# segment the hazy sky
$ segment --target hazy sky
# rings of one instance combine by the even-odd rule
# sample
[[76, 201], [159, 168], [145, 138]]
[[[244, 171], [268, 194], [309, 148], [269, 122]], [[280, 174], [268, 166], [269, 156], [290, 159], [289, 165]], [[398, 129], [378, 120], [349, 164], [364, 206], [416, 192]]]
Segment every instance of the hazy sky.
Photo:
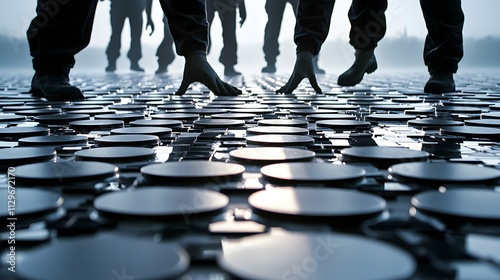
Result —
[[[498, 14], [500, 7], [500, 0], [463, 0], [462, 3], [466, 18], [464, 33], [466, 37], [500, 36], [500, 18]], [[408, 36], [424, 37], [426, 33], [418, 0], [389, 0], [389, 8], [386, 14], [388, 18], [388, 37], [400, 36], [406, 28]], [[14, 1], [0, 0], [0, 32], [17, 37], [24, 37], [25, 31], [34, 14], [36, 0], [18, 0]], [[264, 8], [265, 0], [246, 0], [248, 19], [244, 26], [238, 30], [238, 40], [242, 43], [259, 43], [263, 41], [263, 32], [267, 17]], [[109, 20], [109, 1], [99, 2], [92, 39], [91, 46], [105, 46], [108, 42], [110, 33]], [[331, 31], [328, 40], [340, 38], [347, 40], [349, 25], [346, 14], [351, 0], [337, 0], [332, 21]], [[161, 20], [162, 14], [159, 4], [155, 0], [154, 5], [154, 20], [157, 26], [157, 30], [151, 38], [144, 33], [142, 42], [156, 45], [162, 39], [162, 24]], [[290, 5], [287, 6], [280, 40], [287, 40], [293, 37], [293, 27], [295, 20]], [[215, 45], [220, 38], [220, 21], [215, 20], [213, 32]]]

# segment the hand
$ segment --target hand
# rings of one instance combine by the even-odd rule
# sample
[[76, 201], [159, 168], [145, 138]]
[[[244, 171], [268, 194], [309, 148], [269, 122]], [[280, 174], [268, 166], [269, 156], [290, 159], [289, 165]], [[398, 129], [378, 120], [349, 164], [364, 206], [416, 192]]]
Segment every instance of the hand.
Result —
[[147, 27], [151, 27], [151, 30], [149, 34], [150, 37], [153, 33], [155, 29], [155, 26], [153, 22], [151, 17], [148, 17], [146, 26], [146, 30], [149, 28]]
[[191, 83], [196, 82], [200, 82], [207, 86], [215, 95], [222, 96], [235, 96], [242, 93], [240, 90], [224, 82], [220, 79], [206, 59], [206, 53], [202, 52], [196, 52], [186, 57], [182, 83], [176, 93], [176, 95], [183, 95], [186, 91]]
[[278, 93], [282, 93], [289, 94], [293, 92], [301, 81], [305, 78], [308, 78], [311, 85], [313, 87], [317, 94], [321, 94], [322, 91], [317, 82], [314, 70], [313, 63], [313, 56], [311, 52], [306, 51], [298, 52], [292, 75], [288, 81], [283, 87], [276, 91]]
[[240, 21], [239, 22], [241, 28], [242, 26], [246, 20], [246, 14], [244, 17], [243, 14], [240, 18]]

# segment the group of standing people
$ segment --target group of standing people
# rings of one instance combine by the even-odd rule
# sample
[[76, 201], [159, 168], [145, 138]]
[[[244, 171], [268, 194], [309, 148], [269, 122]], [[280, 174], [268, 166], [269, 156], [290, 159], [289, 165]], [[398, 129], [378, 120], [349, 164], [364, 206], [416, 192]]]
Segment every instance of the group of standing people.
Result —
[[[186, 58], [182, 82], [177, 93], [182, 95], [192, 82], [202, 82], [217, 95], [236, 95], [242, 92], [222, 81], [207, 61], [206, 56], [210, 48], [209, 40], [210, 26], [217, 12], [222, 24], [224, 45], [219, 60], [225, 66], [224, 75], [229, 76], [240, 75], [233, 67], [237, 64], [236, 15], [238, 10], [240, 27], [245, 21], [247, 16], [244, 0], [159, 0], [164, 12], [164, 39], [158, 49], [158, 74], [167, 72], [167, 67], [175, 58], [172, 44], [176, 46], [177, 54]], [[31, 94], [53, 100], [74, 100], [83, 98], [81, 91], [69, 83], [69, 73], [75, 62], [74, 55], [89, 44], [96, 7], [98, 0], [37, 0], [37, 15], [30, 24], [27, 34], [35, 72], [32, 82]], [[291, 3], [297, 19], [294, 38], [297, 48], [297, 55], [293, 72], [287, 83], [278, 92], [291, 93], [303, 79], [307, 78], [316, 92], [321, 93], [315, 74], [323, 74], [317, 63], [318, 54], [328, 34], [335, 0], [267, 0], [265, 7], [268, 18], [266, 26], [263, 50], [267, 64], [262, 70], [263, 74], [276, 72], [276, 59], [279, 54], [278, 39], [285, 6]], [[463, 55], [463, 44], [462, 33], [464, 17], [461, 7], [461, 0], [420, 0], [421, 6], [428, 31], [424, 48], [424, 61], [431, 76], [423, 89], [430, 94], [456, 91], [453, 76]], [[349, 43], [354, 47], [354, 64], [337, 78], [340, 86], [352, 86], [360, 83], [366, 73], [370, 73], [378, 69], [374, 50], [386, 31], [385, 12], [387, 8], [387, 0], [353, 0], [348, 15], [351, 26]], [[106, 53], [108, 57], [107, 71], [116, 71], [116, 61], [120, 54], [120, 40], [125, 20], [129, 19], [131, 30], [131, 45], [128, 55], [131, 70], [144, 71], [138, 64], [141, 54], [140, 40], [143, 24], [143, 12], [146, 11], [147, 19], [146, 27], [154, 31], [154, 25], [151, 16], [152, 0], [111, 0], [111, 16], [112, 34]]]

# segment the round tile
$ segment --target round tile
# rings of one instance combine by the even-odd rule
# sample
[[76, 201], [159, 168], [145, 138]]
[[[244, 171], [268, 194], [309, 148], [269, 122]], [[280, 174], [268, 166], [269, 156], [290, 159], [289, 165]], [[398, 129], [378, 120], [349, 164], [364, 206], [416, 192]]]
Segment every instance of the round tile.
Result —
[[293, 148], [263, 147], [257, 148], [242, 148], [231, 151], [229, 154], [232, 159], [249, 163], [263, 164], [267, 164], [283, 162], [304, 161], [309, 161], [315, 158], [315, 153], [311, 151], [307, 150]]
[[434, 163], [428, 162], [414, 162], [412, 163], [403, 163], [394, 165], [389, 168], [389, 173], [396, 178], [422, 183], [428, 183], [433, 185], [438, 184], [452, 183], [457, 184], [468, 184], [475, 183], [479, 184], [486, 183], [493, 183], [496, 179], [500, 178], [500, 170], [470, 164], [460, 163], [438, 162]]
[[465, 125], [476, 126], [491, 127], [500, 128], [500, 120], [492, 119], [481, 119], [479, 120], [467, 120], [465, 121]]
[[255, 118], [255, 114], [243, 113], [225, 113], [223, 114], [217, 114], [211, 115], [211, 118], [214, 119], [226, 119], [245, 120], [252, 120]]
[[500, 193], [491, 190], [479, 189], [449, 189], [444, 192], [438, 191], [428, 191], [417, 194], [412, 198], [411, 203], [416, 209], [424, 213], [442, 218], [444, 220], [457, 221], [462, 223], [471, 222], [494, 222], [498, 224], [500, 221]]
[[16, 115], [29, 116], [37, 116], [51, 114], [56, 114], [61, 113], [61, 110], [57, 108], [46, 108], [48, 109], [43, 109], [25, 110], [15, 112]]
[[83, 120], [81, 121], [73, 121], [69, 123], [70, 128], [74, 129], [78, 131], [90, 131], [94, 130], [101, 131], [106, 131], [111, 129], [122, 128], [124, 127], [124, 122], [120, 120]]
[[0, 149], [0, 166], [7, 167], [13, 167], [26, 164], [40, 162], [49, 161], [54, 160], [56, 156], [56, 152], [50, 148], [34, 147], [21, 147], [17, 148], [8, 148]]
[[[20, 218], [29, 218], [40, 217], [52, 212], [54, 212], [63, 204], [63, 199], [58, 193], [37, 189], [32, 189], [16, 188], [15, 193], [16, 191], [15, 217]], [[7, 198], [9, 194], [7, 188], [0, 188], [0, 195], [5, 199], [0, 200], [0, 217], [3, 219], [11, 217], [9, 209], [12, 205], [8, 204]]]
[[199, 119], [199, 115], [198, 114], [178, 113], [171, 113], [167, 114], [155, 114], [151, 115], [151, 118], [155, 120], [156, 119], [163, 119], [174, 120], [187, 121], [191, 121]]
[[141, 170], [143, 177], [150, 181], [158, 183], [168, 183], [166, 184], [179, 183], [207, 182], [221, 183], [228, 180], [239, 180], [245, 170], [245, 167], [241, 165], [232, 163], [199, 161], [193, 160], [192, 161], [170, 162], [159, 164], [154, 164], [143, 167]]
[[335, 114], [336, 112], [335, 110], [319, 109], [294, 109], [289, 111], [290, 115], [294, 115], [305, 116], [315, 114]]
[[36, 163], [18, 166], [15, 171], [16, 177], [16, 183], [29, 185], [38, 184], [60, 184], [75, 183], [83, 181], [103, 180], [115, 176], [118, 172], [118, 168], [111, 164], [99, 162], [81, 162], [58, 161], [60, 162], [50, 162]]
[[373, 146], [375, 147], [356, 147], [346, 148], [341, 150], [341, 160], [347, 162], [367, 162], [381, 168], [387, 168], [395, 164], [405, 162], [428, 161], [430, 155], [426, 152], [403, 148], [383, 147]]
[[49, 129], [41, 127], [10, 127], [6, 128], [0, 128], [0, 138], [18, 139], [21, 138], [35, 136], [44, 136], [49, 135]]
[[395, 114], [371, 114], [366, 116], [365, 115], [365, 120], [368, 121], [389, 121], [389, 122], [393, 121], [400, 122], [404, 122], [415, 119], [416, 117], [411, 115]]
[[171, 128], [163, 127], [153, 127], [145, 126], [143, 127], [130, 127], [113, 129], [110, 131], [112, 135], [138, 134], [155, 135], [159, 137], [167, 137], [171, 136], [172, 130]]
[[285, 232], [287, 233], [273, 235], [267, 234], [256, 235], [235, 240], [222, 240], [222, 248], [217, 259], [219, 266], [232, 275], [240, 279], [253, 279], [257, 280], [270, 279], [308, 279], [312, 280], [335, 279], [362, 279], [366, 280], [385, 279], [406, 279], [411, 277], [416, 270], [417, 265], [412, 256], [405, 251], [391, 244], [361, 236], [342, 234]]
[[28, 251], [20, 252], [18, 274], [25, 279], [54, 280], [63, 280], [70, 279], [77, 280], [100, 279], [173, 279], [183, 274], [189, 267], [189, 255], [178, 244], [160, 243], [142, 238], [135, 238], [115, 235], [102, 237], [89, 236], [59, 239], [40, 246]]
[[357, 118], [353, 115], [343, 114], [311, 114], [313, 115], [308, 115], [307, 118], [310, 121], [329, 120], [354, 120]]
[[101, 105], [83, 105], [67, 104], [69, 105], [65, 105], [61, 106], [61, 109], [65, 111], [86, 110], [90, 110], [103, 109], [103, 106]]
[[500, 138], [500, 129], [496, 128], [476, 126], [462, 126], [458, 127], [446, 127], [440, 129], [440, 134], [445, 135], [451, 135], [462, 136], [468, 138], [483, 138], [495, 140]]
[[258, 123], [259, 126], [283, 126], [302, 127], [308, 127], [308, 122], [304, 120], [294, 119], [287, 119], [283, 120], [279, 119], [265, 119], [263, 120], [259, 120]]
[[347, 130], [356, 129], [368, 129], [372, 128], [370, 122], [351, 120], [321, 120], [316, 122], [316, 126], [319, 127], [325, 127], [333, 129], [343, 129]]
[[326, 109], [338, 111], [355, 111], [359, 109], [360, 107], [356, 105], [320, 105], [319, 108], [322, 109]]
[[120, 120], [126, 122], [124, 123], [128, 123], [135, 120], [144, 119], [144, 115], [141, 113], [126, 113], [122, 114], [110, 114], [96, 115], [95, 118], [97, 120], [102, 120], [106, 119], [115, 120]]
[[411, 110], [415, 108], [415, 106], [408, 105], [392, 104], [390, 105], [372, 105], [370, 106], [370, 110], [374, 110], [393, 111], [398, 111]]
[[266, 115], [273, 114], [274, 110], [273, 109], [259, 108], [239, 108], [237, 109], [232, 109], [231, 108], [230, 113], [247, 113], [259, 115]]
[[330, 163], [306, 162], [295, 162], [293, 163], [281, 163], [269, 165], [262, 167], [260, 171], [265, 179], [271, 183], [282, 184], [316, 184], [339, 185], [353, 184], [363, 179], [366, 173], [364, 169], [359, 167], [346, 165], [334, 165]]
[[436, 111], [439, 112], [457, 113], [462, 114], [479, 114], [482, 112], [480, 108], [476, 108], [463, 106], [436, 106]]
[[20, 122], [22, 122], [26, 121], [26, 117], [25, 116], [21, 116], [12, 114], [0, 114], [0, 123]]
[[33, 119], [41, 124], [54, 125], [64, 125], [68, 124], [73, 121], [88, 120], [90, 119], [90, 115], [86, 114], [56, 114], [52, 115], [43, 115], [37, 116]]
[[91, 161], [107, 162], [112, 163], [131, 162], [142, 161], [147, 161], [154, 160], [156, 156], [155, 150], [149, 148], [135, 147], [103, 147], [101, 148], [96, 148], [78, 151], [74, 153], [76, 160]]
[[245, 138], [248, 144], [260, 145], [267, 146], [297, 146], [310, 145], [314, 144], [314, 139], [308, 136], [296, 135], [288, 135], [272, 134], [267, 135], [263, 135], [249, 136]]
[[182, 220], [185, 218], [193, 218], [199, 215], [215, 214], [222, 211], [229, 204], [229, 198], [225, 195], [211, 190], [198, 188], [158, 187], [145, 187], [129, 191], [115, 192], [102, 195], [98, 197], [94, 200], [94, 207], [101, 216], [113, 218], [146, 219], [164, 219]]
[[158, 136], [153, 135], [139, 134], [127, 134], [125, 135], [115, 135], [99, 137], [94, 140], [95, 144], [100, 147], [111, 146], [127, 146], [152, 147], [160, 145], [160, 140]]
[[194, 109], [195, 107], [195, 105], [193, 104], [177, 104], [173, 103], [175, 104], [166, 104], [158, 105], [158, 109], [163, 110], [170, 110], [187, 109]]
[[135, 104], [118, 104], [114, 105], [110, 105], [109, 108], [109, 109], [116, 110], [135, 111], [143, 111], [147, 109], [147, 105]]
[[306, 128], [297, 127], [283, 126], [258, 126], [256, 127], [248, 128], [247, 131], [248, 134], [280, 134], [299, 135], [308, 135], [310, 131]]
[[196, 108], [194, 109], [179, 109], [175, 110], [175, 112], [180, 113], [190, 114], [209, 115], [217, 114], [226, 113], [230, 110], [228, 109], [208, 109], [200, 108]]
[[106, 115], [113, 114], [117, 111], [114, 110], [98, 109], [83, 109], [79, 110], [70, 110], [65, 112], [68, 114], [87, 114], [93, 116], [102, 115]]
[[79, 135], [51, 135], [47, 136], [38, 136], [22, 138], [18, 140], [19, 146], [54, 146], [77, 145], [87, 145], [87, 137]]
[[224, 119], [202, 119], [198, 120], [195, 120], [193, 123], [195, 127], [206, 128], [241, 128], [245, 126], [245, 122], [244, 120]]
[[427, 118], [425, 119], [412, 120], [408, 121], [408, 125], [418, 127], [434, 127], [453, 126], [461, 126], [465, 123], [458, 121], [439, 119]]
[[152, 120], [138, 120], [130, 122], [130, 126], [134, 126], [145, 127], [143, 126], [150, 127], [163, 127], [176, 128], [180, 128], [184, 127], [182, 121], [177, 120], [159, 119], [156, 119]]

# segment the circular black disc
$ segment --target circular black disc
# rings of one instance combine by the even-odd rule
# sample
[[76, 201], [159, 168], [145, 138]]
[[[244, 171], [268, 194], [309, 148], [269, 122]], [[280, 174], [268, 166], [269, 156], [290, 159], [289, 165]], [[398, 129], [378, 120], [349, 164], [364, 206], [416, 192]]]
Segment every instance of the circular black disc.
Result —
[[109, 108], [115, 110], [136, 111], [143, 111], [147, 109], [147, 105], [135, 104], [118, 104], [116, 105], [110, 105]]
[[97, 120], [109, 119], [114, 120], [121, 120], [127, 123], [131, 121], [142, 119], [144, 119], [144, 115], [141, 113], [127, 113], [123, 114], [110, 114], [96, 115], [95, 118]]
[[52, 115], [41, 115], [34, 118], [35, 120], [36, 121], [42, 124], [68, 124], [73, 121], [86, 120], [90, 119], [90, 115], [86, 114], [56, 114]]
[[411, 115], [395, 114], [371, 114], [366, 116], [365, 115], [365, 120], [368, 121], [407, 121], [415, 119], [416, 117]]
[[86, 162], [81, 161], [77, 162], [61, 161], [59, 162], [50, 162], [36, 163], [18, 166], [15, 171], [17, 183], [26, 184], [57, 184], [74, 183], [82, 181], [97, 180], [106, 179], [116, 175], [119, 169], [115, 166], [107, 163], [86, 161]]
[[266, 135], [262, 135], [250, 136], [246, 137], [247, 144], [251, 144], [267, 146], [296, 146], [309, 145], [314, 144], [314, 139], [308, 136], [298, 135], [289, 135], [271, 134]]
[[57, 108], [48, 108], [46, 109], [40, 109], [28, 110], [18, 111], [15, 113], [16, 115], [29, 116], [36, 116], [50, 114], [57, 114], [61, 112], [61, 110]]
[[[16, 188], [15, 213], [15, 217], [37, 217], [42, 216], [51, 212], [55, 212], [63, 203], [63, 199], [59, 194], [45, 190], [35, 189]], [[0, 216], [2, 219], [11, 217], [8, 209], [14, 205], [8, 205], [7, 199], [8, 195], [8, 188], [1, 188], [0, 191], [1, 197], [3, 198], [0, 202]]]
[[320, 105], [319, 108], [322, 109], [326, 109], [338, 111], [349, 111], [354, 110], [354, 111], [359, 109], [360, 107], [356, 105]]
[[322, 121], [317, 121], [316, 124], [319, 127], [326, 127], [334, 129], [368, 129], [372, 128], [370, 122], [351, 120], [320, 120]]
[[98, 212], [104, 216], [119, 218], [149, 218], [176, 219], [196, 215], [213, 213], [221, 211], [228, 205], [229, 200], [226, 195], [208, 189], [194, 188], [164, 187], [145, 187], [130, 191], [115, 192], [102, 195], [98, 197], [94, 200], [94, 206]]
[[283, 126], [302, 127], [308, 127], [308, 122], [304, 120], [292, 119], [281, 120], [279, 119], [264, 119], [266, 120], [262, 120], [258, 121], [258, 125], [261, 126]]
[[138, 120], [130, 122], [131, 127], [132, 126], [147, 126], [160, 127], [179, 128], [183, 127], [183, 125], [182, 121], [176, 120], [161, 119], [157, 119], [155, 120]]
[[259, 108], [239, 108], [237, 109], [231, 109], [230, 112], [233, 113], [246, 113], [262, 115], [271, 114], [275, 111], [273, 109]]
[[62, 146], [67, 145], [87, 145], [87, 136], [71, 135], [50, 135], [48, 136], [38, 136], [22, 138], [18, 140], [19, 146], [49, 146], [58, 145]]
[[394, 279], [407, 279], [413, 275], [417, 266], [416, 262], [410, 254], [388, 243], [355, 235], [340, 234], [284, 232], [286, 233], [273, 235], [263, 234], [246, 237], [233, 241], [223, 241], [221, 250], [217, 260], [219, 265], [226, 271], [239, 279], [265, 280], [292, 279], [307, 279], [304, 276], [311, 280], [340, 279], [361, 279], [365, 280]]
[[346, 162], [368, 162], [378, 167], [387, 168], [398, 163], [405, 162], [426, 161], [430, 158], [427, 152], [408, 149], [404, 148], [386, 147], [381, 147], [375, 146], [373, 147], [356, 147], [346, 148], [341, 150], [342, 160]]
[[61, 106], [61, 110], [62, 109], [66, 111], [83, 110], [88, 110], [103, 109], [103, 106], [101, 105], [81, 105], [69, 104], [67, 105]]
[[253, 134], [280, 134], [299, 135], [308, 135], [310, 131], [306, 128], [297, 127], [283, 126], [258, 126], [256, 127], [248, 128], [246, 133]]
[[195, 108], [195, 105], [193, 104], [177, 104], [173, 103], [175, 104], [163, 104], [158, 106], [158, 109], [163, 110], [169, 110], [186, 109], [191, 109]]
[[119, 135], [130, 134], [140, 134], [155, 135], [159, 137], [166, 137], [170, 136], [172, 132], [172, 128], [162, 127], [147, 127], [143, 126], [145, 127], [130, 127], [114, 129], [110, 131], [112, 135], [115, 134]]
[[200, 108], [196, 108], [194, 109], [181, 109], [175, 110], [175, 112], [180, 113], [192, 114], [207, 115], [217, 114], [226, 113], [230, 110], [228, 109], [208, 109]]
[[500, 119], [500, 112], [488, 112], [490, 113], [485, 113], [481, 115], [481, 118], [486, 119]]
[[400, 178], [418, 182], [431, 183], [435, 184], [448, 183], [468, 184], [469, 183], [488, 183], [493, 182], [500, 177], [500, 170], [494, 169], [495, 168], [481, 167], [476, 165], [461, 163], [437, 162], [436, 163], [426, 162], [414, 162], [412, 163], [403, 163], [394, 165], [389, 168], [389, 173], [394, 176]]
[[496, 128], [487, 127], [473, 126], [462, 126], [460, 127], [448, 127], [440, 129], [440, 133], [446, 135], [453, 135], [462, 136], [470, 138], [479, 138], [496, 139], [500, 139], [500, 129]]
[[202, 119], [198, 120], [195, 120], [193, 123], [195, 127], [210, 128], [229, 128], [240, 127], [244, 127], [245, 123], [245, 121], [244, 120], [224, 119]]
[[81, 110], [77, 110], [67, 111], [68, 114], [87, 114], [92, 116], [103, 115], [114, 114], [115, 112], [115, 110], [100, 109], [83, 109]]
[[350, 183], [362, 180], [366, 173], [364, 169], [359, 167], [346, 165], [334, 165], [329, 163], [307, 162], [296, 162], [294, 163], [281, 163], [269, 165], [262, 167], [260, 171], [265, 179], [272, 183], [283, 184], [291, 183], [293, 184], [308, 183], [335, 184]]
[[170, 162], [159, 164], [154, 164], [143, 167], [141, 170], [142, 175], [147, 179], [156, 182], [181, 183], [198, 182], [222, 182], [225, 180], [239, 180], [246, 168], [241, 165], [232, 163], [198, 161], [194, 160], [192, 161]]
[[151, 115], [151, 118], [154, 119], [167, 119], [171, 120], [190, 121], [196, 120], [200, 117], [199, 116], [198, 114], [178, 113], [170, 113], [168, 114], [155, 114]]
[[32, 163], [54, 160], [56, 153], [52, 148], [30, 147], [21, 147], [19, 148], [8, 148], [0, 149], [0, 166], [4, 166], [8, 167], [15, 166]]
[[223, 114], [217, 114], [211, 115], [211, 118], [214, 119], [225, 119], [244, 120], [252, 120], [255, 118], [255, 114], [243, 113], [225, 113]]
[[156, 146], [160, 144], [160, 140], [158, 136], [153, 135], [139, 134], [128, 134], [124, 135], [115, 135], [99, 137], [94, 140], [95, 144], [101, 147], [108, 146], [140, 146], [138, 147], [145, 146], [149, 147], [152, 146]]
[[230, 157], [234, 159], [239, 161], [259, 163], [266, 164], [282, 162], [303, 161], [308, 161], [314, 159], [315, 153], [311, 151], [307, 150], [293, 148], [263, 147], [257, 148], [242, 148], [234, 150], [229, 153]]
[[414, 196], [411, 201], [412, 205], [420, 211], [445, 218], [454, 219], [460, 219], [462, 223], [475, 220], [480, 221], [488, 221], [500, 222], [500, 193], [491, 190], [479, 189], [449, 189], [444, 192], [437, 191], [428, 191], [420, 193]]
[[412, 120], [408, 121], [408, 125], [419, 127], [434, 127], [453, 126], [461, 126], [465, 123], [458, 121], [440, 119], [436, 119], [428, 118], [429, 119], [424, 119]]
[[281, 109], [312, 109], [312, 107], [310, 105], [306, 104], [297, 103], [295, 104], [278, 104], [277, 103], [276, 108]]
[[466, 125], [473, 126], [492, 127], [496, 128], [500, 128], [500, 120], [496, 119], [480, 119], [476, 120], [466, 120], [465, 123]]
[[120, 120], [84, 120], [82, 121], [74, 121], [69, 123], [70, 127], [76, 130], [90, 131], [91, 130], [107, 130], [124, 127], [124, 122]]
[[353, 115], [343, 114], [311, 114], [313, 115], [308, 115], [307, 118], [309, 121], [328, 120], [354, 120], [357, 118]]
[[115, 163], [123, 162], [142, 161], [147, 161], [152, 160], [156, 157], [156, 153], [152, 149], [148, 148], [136, 147], [104, 147], [100, 148], [96, 148], [78, 151], [74, 153], [76, 160], [95, 161]]
[[21, 116], [12, 114], [0, 114], [0, 122], [19, 122], [26, 121], [26, 117], [25, 116]]
[[0, 128], [0, 138], [12, 138], [17, 139], [26, 137], [37, 136], [44, 136], [49, 135], [49, 129], [41, 127], [9, 127], [7, 128]]
[[463, 106], [436, 106], [436, 111], [439, 112], [459, 113], [466, 114], [477, 114], [481, 113], [481, 109], [480, 108], [476, 108]]
[[408, 105], [404, 105], [395, 104], [391, 105], [372, 105], [370, 106], [370, 110], [379, 110], [394, 111], [398, 111], [411, 110], [415, 108], [415, 106]]
[[292, 115], [296, 115], [305, 116], [315, 114], [335, 114], [336, 112], [335, 110], [319, 109], [293, 109], [295, 110], [290, 110], [290, 114]]
[[62, 239], [48, 243], [31, 250], [21, 252], [19, 260], [19, 275], [25, 279], [54, 280], [61, 280], [72, 279], [77, 280], [100, 279], [173, 279], [184, 273], [188, 268], [190, 260], [188, 254], [177, 244], [155, 242], [147, 239], [119, 236], [112, 236], [98, 237], [94, 236]]

